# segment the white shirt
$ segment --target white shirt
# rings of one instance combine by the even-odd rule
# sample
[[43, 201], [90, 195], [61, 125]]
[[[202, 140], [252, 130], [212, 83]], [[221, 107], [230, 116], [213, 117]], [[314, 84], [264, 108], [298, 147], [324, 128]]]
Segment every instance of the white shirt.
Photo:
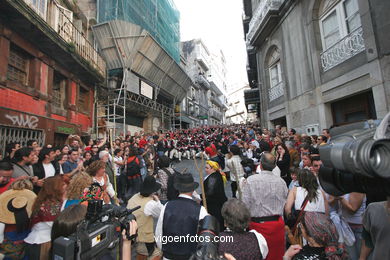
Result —
[[51, 177], [55, 175], [55, 169], [52, 163], [50, 163], [46, 164], [42, 163], [44, 170], [45, 174], [45, 178]]
[[119, 163], [123, 162], [123, 158], [121, 157], [119, 157], [115, 156], [114, 159], [114, 166], [116, 175], [119, 176], [121, 173], [121, 169], [120, 165], [116, 164], [116, 162], [120, 162]]
[[[112, 185], [109, 180], [109, 178], [107, 178], [107, 185], [106, 183], [107, 187], [106, 190], [109, 196], [112, 198], [116, 195], [115, 191]], [[100, 180], [101, 181], [97, 180], [94, 176], [93, 181], [97, 183], [101, 186], [103, 187], [105, 183], [105, 179], [104, 177]]]
[[157, 218], [160, 216], [161, 210], [163, 207], [163, 206], [160, 201], [150, 200], [152, 201], [147, 202], [144, 208], [144, 214], [147, 216], [152, 216], [153, 218]]
[[[162, 208], [158, 220], [155, 232], [155, 236], [158, 237], [163, 235], [162, 233], [163, 219], [165, 211], [166, 205], [170, 202], [168, 201]], [[202, 205], [200, 211], [199, 216], [199, 220], [203, 219], [205, 216], [209, 215], [207, 212], [207, 211]], [[156, 239], [156, 243], [159, 249], [162, 249], [162, 243], [161, 239]], [[180, 194], [179, 197], [190, 199], [192, 199], [192, 197], [184, 194]]]
[[[323, 194], [320, 189], [317, 189], [317, 200], [312, 202], [309, 201], [306, 206], [304, 210], [304, 211], [311, 212], [316, 212], [325, 213], [325, 203]], [[300, 210], [304, 201], [304, 200], [307, 195], [307, 190], [301, 187], [297, 187], [296, 196], [294, 205], [296, 210]]]
[[[281, 175], [281, 171], [279, 167], [278, 166], [274, 166], [276, 167], [272, 170], [272, 172], [275, 176], [280, 177]], [[256, 169], [256, 173], [259, 173], [257, 174], [261, 173], [262, 169], [261, 171], [261, 168], [259, 164], [258, 167]]]
[[29, 244], [41, 244], [52, 241], [51, 240], [51, 230], [53, 225], [53, 221], [50, 221], [46, 222], [40, 222], [36, 224], [33, 226], [31, 231], [28, 236], [24, 239], [25, 242]]

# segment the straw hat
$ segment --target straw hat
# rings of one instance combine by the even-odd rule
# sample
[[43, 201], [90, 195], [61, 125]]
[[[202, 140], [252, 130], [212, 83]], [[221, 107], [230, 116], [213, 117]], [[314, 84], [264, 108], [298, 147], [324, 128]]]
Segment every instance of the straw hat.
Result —
[[15, 190], [11, 189], [13, 190], [8, 190], [1, 194], [0, 195], [0, 222], [7, 224], [16, 224], [15, 215], [11, 208], [17, 209], [21, 209], [26, 206], [28, 216], [31, 216], [33, 204], [36, 198], [36, 194], [31, 191], [26, 189], [20, 190]]

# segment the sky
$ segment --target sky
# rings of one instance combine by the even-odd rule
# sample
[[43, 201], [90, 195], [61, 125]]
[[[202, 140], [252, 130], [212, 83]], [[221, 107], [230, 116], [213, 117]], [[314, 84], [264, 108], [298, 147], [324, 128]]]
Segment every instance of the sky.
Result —
[[246, 72], [246, 62], [247, 58], [243, 30], [242, 21], [243, 9], [241, 0], [173, 0], [180, 13], [180, 21], [181, 41], [185, 41], [197, 38], [201, 38], [211, 52], [216, 53], [220, 48], [225, 56], [226, 60], [228, 84], [228, 92], [239, 87], [245, 86], [248, 82]]

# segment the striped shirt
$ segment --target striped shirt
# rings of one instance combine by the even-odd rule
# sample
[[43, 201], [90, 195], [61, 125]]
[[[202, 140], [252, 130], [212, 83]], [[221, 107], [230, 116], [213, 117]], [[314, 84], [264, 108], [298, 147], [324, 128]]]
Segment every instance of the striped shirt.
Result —
[[285, 181], [281, 177], [275, 176], [272, 172], [268, 171], [262, 171], [261, 173], [250, 176], [246, 180], [241, 182], [242, 200], [246, 205], [250, 211], [252, 217], [262, 217], [278, 215], [283, 215], [284, 207], [286, 202], [288, 190]]
[[228, 159], [226, 165], [227, 163], [227, 166], [230, 170], [230, 177], [231, 181], [237, 181], [236, 178], [236, 173], [238, 177], [238, 179], [241, 179], [245, 174], [243, 167], [241, 164], [241, 159], [239, 155], [233, 155], [232, 158]]

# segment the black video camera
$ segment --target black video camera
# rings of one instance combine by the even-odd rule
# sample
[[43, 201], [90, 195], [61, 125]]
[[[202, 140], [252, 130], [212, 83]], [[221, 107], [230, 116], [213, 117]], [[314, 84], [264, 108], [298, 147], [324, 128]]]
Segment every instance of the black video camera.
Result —
[[390, 196], [390, 112], [381, 122], [372, 120], [340, 127], [331, 130], [332, 139], [329, 145], [319, 146], [320, 154], [323, 165], [319, 171], [319, 179], [322, 187], [328, 193], [337, 196], [352, 192], [357, 192], [371, 194], [381, 194]]
[[130, 210], [119, 206], [107, 204], [103, 206], [103, 200], [90, 200], [88, 204], [86, 219], [81, 222], [77, 227], [77, 231], [68, 237], [60, 237], [53, 241], [53, 259], [80, 260], [88, 259], [88, 260], [101, 258], [103, 256], [112, 255], [115, 251], [119, 249], [123, 230], [126, 230], [127, 239], [133, 239], [134, 237], [129, 235], [129, 223], [131, 220], [135, 220], [135, 216], [131, 213], [140, 208], [140, 206], [134, 208]]
[[198, 232], [198, 242], [197, 249], [194, 255], [190, 256], [190, 260], [209, 260], [226, 259], [218, 254], [218, 246], [216, 243], [214, 238], [218, 235], [220, 230], [218, 221], [214, 216], [208, 215], [199, 221]]

